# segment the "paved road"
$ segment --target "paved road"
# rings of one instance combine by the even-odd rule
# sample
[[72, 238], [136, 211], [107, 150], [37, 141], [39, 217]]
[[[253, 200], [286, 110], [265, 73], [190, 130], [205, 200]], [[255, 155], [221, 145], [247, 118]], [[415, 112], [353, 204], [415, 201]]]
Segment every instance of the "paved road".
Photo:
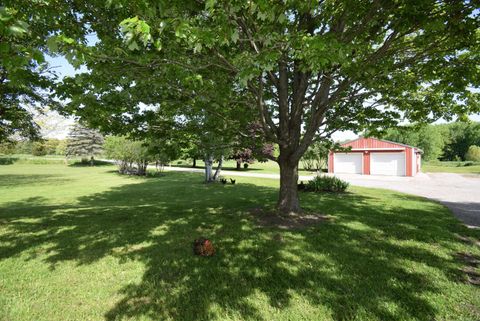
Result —
[[[366, 187], [390, 189], [401, 192], [425, 197], [436, 200], [448, 207], [458, 219], [465, 223], [468, 227], [475, 228], [480, 228], [480, 175], [463, 175], [451, 173], [421, 173], [414, 177], [369, 176], [348, 174], [338, 174], [337, 176], [347, 181], [353, 185]], [[245, 172], [227, 171], [222, 171], [222, 175], [240, 176], [264, 178], [275, 179], [279, 179], [279, 174], [272, 174]], [[199, 169], [172, 167], [165, 167], [166, 170], [176, 171], [203, 172], [203, 169]], [[312, 178], [312, 176], [300, 176], [300, 180], [306, 181]]]

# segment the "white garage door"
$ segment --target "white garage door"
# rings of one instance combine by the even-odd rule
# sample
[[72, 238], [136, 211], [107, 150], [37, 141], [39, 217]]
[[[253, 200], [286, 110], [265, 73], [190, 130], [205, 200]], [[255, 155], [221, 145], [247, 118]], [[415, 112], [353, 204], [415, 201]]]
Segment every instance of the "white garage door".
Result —
[[370, 173], [373, 175], [382, 175], [401, 176], [405, 176], [405, 153], [401, 152], [402, 153], [371, 153], [370, 160]]
[[362, 174], [362, 163], [363, 153], [334, 153], [334, 173], [349, 173]]

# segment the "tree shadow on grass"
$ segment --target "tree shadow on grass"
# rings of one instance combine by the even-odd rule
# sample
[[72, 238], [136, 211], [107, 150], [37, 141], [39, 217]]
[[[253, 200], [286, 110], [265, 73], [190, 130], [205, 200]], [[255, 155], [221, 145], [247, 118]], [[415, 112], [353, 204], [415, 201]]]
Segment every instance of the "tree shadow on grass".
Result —
[[0, 156], [0, 165], [11, 165], [15, 163], [18, 159], [19, 158], [13, 157], [4, 157]]
[[18, 174], [2, 174], [0, 177], [0, 187], [17, 187], [25, 185], [41, 185], [54, 183], [55, 184], [59, 184], [59, 183], [63, 184], [71, 180], [62, 178], [61, 179], [61, 175], [44, 174], [30, 174], [26, 175]]
[[[47, 206], [41, 199], [5, 205], [1, 210], [9, 217], [8, 232], [0, 236], [2, 259], [26, 252], [35, 259], [37, 246], [47, 246], [43, 259], [53, 268], [65, 261], [75, 261], [80, 265], [93, 263], [107, 256], [114, 256], [121, 263], [132, 259], [144, 263], [145, 271], [140, 282], [125, 285], [121, 293], [123, 298], [104, 315], [107, 320], [137, 319], [144, 317], [152, 319], [197, 320], [226, 319], [261, 320], [290, 309], [296, 312], [295, 317], [310, 319], [323, 313], [329, 314], [337, 321], [362, 316], [383, 320], [413, 319], [434, 320], [440, 308], [424, 297], [428, 294], [442, 292], [432, 271], [454, 282], [458, 281], [458, 265], [451, 257], [437, 254], [430, 247], [440, 245], [453, 251], [459, 241], [453, 234], [464, 232], [461, 226], [439, 205], [432, 203], [421, 209], [402, 207], [387, 208], [375, 198], [356, 194], [332, 195], [302, 195], [304, 207], [334, 216], [333, 221], [298, 231], [284, 231], [256, 226], [248, 213], [249, 208], [273, 205], [278, 189], [247, 184], [227, 185], [207, 185], [196, 183], [199, 176], [182, 173], [170, 173], [164, 177], [118, 187], [109, 191], [80, 198], [75, 206]], [[205, 236], [212, 239], [217, 249], [217, 255], [208, 259], [192, 255], [191, 241], [198, 236]], [[299, 300], [315, 311], [303, 310], [295, 305]], [[275, 239], [281, 233], [282, 241]]]
[[90, 164], [92, 163], [88, 160], [84, 161], [79, 160], [81, 161], [75, 161], [67, 166], [72, 167], [91, 167], [108, 166], [112, 166], [112, 162], [110, 162], [99, 160], [94, 160], [93, 164]]

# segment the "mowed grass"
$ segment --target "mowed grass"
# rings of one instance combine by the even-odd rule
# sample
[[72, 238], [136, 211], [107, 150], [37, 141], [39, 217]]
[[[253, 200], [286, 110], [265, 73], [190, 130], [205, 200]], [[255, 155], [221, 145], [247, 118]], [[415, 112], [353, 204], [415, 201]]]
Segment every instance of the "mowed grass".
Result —
[[[245, 169], [242, 164], [240, 172], [263, 173], [270, 174], [276, 174], [280, 172], [279, 165], [273, 161], [269, 160], [265, 162], [260, 162], [256, 161], [252, 164], [248, 164], [248, 168]], [[232, 170], [236, 170], [236, 160], [225, 160], [221, 169], [230, 171]], [[171, 166], [187, 167], [191, 167], [193, 163], [191, 160], [176, 160], [171, 163]], [[299, 175], [311, 175], [315, 173], [315, 171], [306, 171], [303, 167], [302, 161], [299, 164]], [[197, 168], [204, 168], [205, 164], [202, 160], [197, 160], [196, 165]], [[218, 163], [215, 163], [214, 166], [218, 166]]]
[[[457, 252], [480, 255], [479, 247], [458, 237], [466, 237], [473, 241], [479, 238], [478, 231], [465, 229], [442, 205], [424, 199], [383, 190], [352, 188], [348, 194], [302, 194], [302, 205], [309, 211], [330, 215], [334, 219], [300, 230], [285, 230], [258, 226], [248, 212], [252, 208], [273, 206], [277, 197], [278, 181], [238, 177], [236, 185], [203, 185], [199, 174], [170, 173], [154, 178], [123, 177], [116, 174], [113, 166], [91, 167], [15, 164], [0, 166], [0, 320], [284, 320], [478, 320], [480, 316], [480, 288], [467, 283], [462, 269], [466, 264], [457, 258]], [[197, 257], [192, 254], [191, 242], [200, 235], [211, 238], [217, 250], [216, 256], [209, 258]]]
[[[468, 162], [431, 162], [429, 163], [427, 162], [422, 165], [422, 172], [444, 172], [448, 173], [471, 174], [480, 174], [480, 163], [474, 163], [469, 165]], [[464, 166], [467, 164], [468, 166]]]

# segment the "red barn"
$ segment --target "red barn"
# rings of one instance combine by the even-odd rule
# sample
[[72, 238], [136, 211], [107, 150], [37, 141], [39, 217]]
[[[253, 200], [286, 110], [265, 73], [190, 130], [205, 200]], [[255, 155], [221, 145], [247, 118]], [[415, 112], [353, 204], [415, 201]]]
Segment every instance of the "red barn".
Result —
[[421, 170], [421, 158], [422, 150], [413, 146], [372, 138], [367, 138], [361, 137], [340, 146], [345, 147], [352, 147], [348, 152], [329, 152], [328, 169], [328, 173], [349, 173], [370, 175], [414, 176]]

